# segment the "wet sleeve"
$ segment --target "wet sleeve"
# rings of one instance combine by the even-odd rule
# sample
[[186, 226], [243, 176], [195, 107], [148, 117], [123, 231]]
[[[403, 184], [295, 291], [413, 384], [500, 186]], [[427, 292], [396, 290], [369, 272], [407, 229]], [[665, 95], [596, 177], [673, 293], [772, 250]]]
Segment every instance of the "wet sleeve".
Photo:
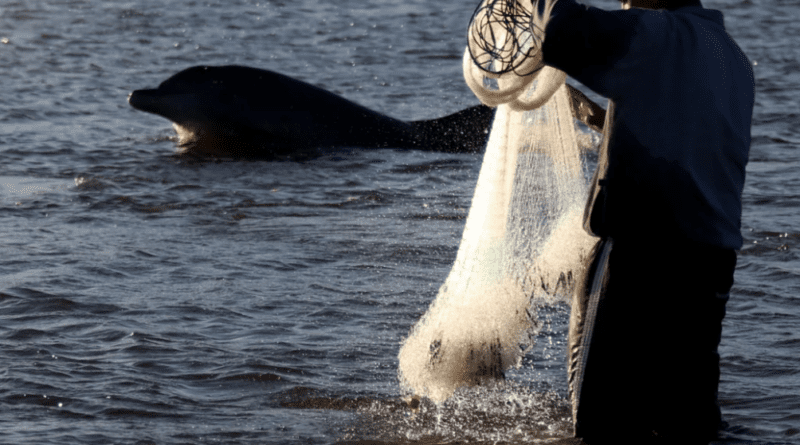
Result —
[[561, 70], [603, 96], [610, 97], [614, 95], [608, 80], [608, 74], [628, 52], [636, 33], [638, 14], [632, 10], [607, 11], [579, 4], [574, 0], [558, 0], [554, 7], [550, 20], [547, 25], [542, 51], [545, 63]]

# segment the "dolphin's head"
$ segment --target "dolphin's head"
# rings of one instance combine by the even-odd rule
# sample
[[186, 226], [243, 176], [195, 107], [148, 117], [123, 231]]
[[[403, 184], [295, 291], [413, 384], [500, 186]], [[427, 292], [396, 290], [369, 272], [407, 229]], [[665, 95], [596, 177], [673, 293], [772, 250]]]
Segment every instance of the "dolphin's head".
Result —
[[251, 117], [259, 121], [251, 123], [260, 127], [263, 122], [292, 119], [284, 114], [297, 109], [310, 110], [316, 108], [320, 100], [326, 103], [334, 102], [331, 93], [271, 71], [242, 66], [232, 65], [228, 66], [197, 66], [186, 69], [170, 77], [154, 89], [137, 90], [129, 95], [128, 101], [135, 109], [160, 115], [180, 125], [189, 120], [199, 121], [230, 121], [241, 122]]
[[163, 82], [156, 88], [133, 91], [128, 97], [128, 103], [135, 109], [155, 114], [169, 119], [180, 137], [180, 146], [196, 145], [199, 139], [231, 139], [256, 127], [262, 130], [267, 130], [268, 123], [260, 114], [253, 111], [252, 102], [266, 102], [259, 84], [267, 83], [269, 72], [245, 67], [233, 66], [196, 66], [181, 71]]
[[226, 105], [235, 100], [240, 95], [236, 90], [236, 84], [220, 72], [220, 68], [216, 67], [199, 66], [187, 69], [178, 73], [161, 83], [158, 88], [137, 90], [132, 92], [128, 98], [129, 104], [135, 109], [159, 115], [168, 119], [179, 125], [200, 124], [209, 121], [219, 121], [225, 118]]
[[280, 82], [283, 77], [269, 71], [239, 66], [196, 66], [182, 71], [167, 79], [154, 89], [134, 90], [128, 97], [129, 104], [135, 109], [159, 115], [172, 121], [180, 139], [180, 146], [201, 145], [203, 140], [231, 140], [258, 131], [261, 140], [269, 140], [277, 137], [282, 131], [275, 125], [282, 120], [274, 115], [276, 111], [290, 108], [285, 105], [288, 99]]

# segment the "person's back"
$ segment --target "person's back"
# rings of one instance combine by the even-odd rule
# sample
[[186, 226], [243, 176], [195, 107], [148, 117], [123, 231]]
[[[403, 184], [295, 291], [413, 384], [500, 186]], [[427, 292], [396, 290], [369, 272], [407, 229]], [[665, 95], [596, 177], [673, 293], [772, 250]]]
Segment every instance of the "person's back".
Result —
[[736, 250], [743, 244], [740, 232], [741, 197], [750, 142], [750, 127], [754, 97], [752, 69], [745, 56], [723, 29], [721, 13], [693, 5], [666, 12], [640, 9], [605, 11], [581, 7], [568, 0], [561, 0], [556, 7], [555, 15], [548, 26], [543, 51], [545, 62], [559, 68], [614, 103], [614, 112], [610, 128], [607, 185], [609, 192], [604, 215], [595, 218], [602, 225], [591, 227], [596, 234], [616, 237], [684, 237], [697, 242]]

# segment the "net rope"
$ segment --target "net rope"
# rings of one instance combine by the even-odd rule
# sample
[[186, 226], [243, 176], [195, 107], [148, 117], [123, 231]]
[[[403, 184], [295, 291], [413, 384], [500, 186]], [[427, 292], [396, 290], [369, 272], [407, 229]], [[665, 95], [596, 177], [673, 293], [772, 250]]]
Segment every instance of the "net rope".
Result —
[[[534, 310], [537, 305], [568, 301], [571, 285], [582, 272], [583, 259], [594, 242], [582, 229], [582, 216], [587, 186], [587, 168], [577, 142], [576, 131], [563, 74], [546, 67], [518, 74], [512, 69], [501, 75], [483, 70], [474, 63], [468, 47], [464, 57], [465, 78], [479, 81], [479, 99], [485, 91], [481, 77], [501, 78], [500, 89], [523, 82], [525, 86], [512, 94], [501, 91], [505, 101], [499, 103], [455, 262], [432, 304], [404, 341], [399, 354], [399, 376], [402, 386], [409, 391], [437, 402], [445, 401], [456, 389], [502, 378], [506, 370], [520, 366], [522, 357], [530, 348], [538, 329]], [[470, 46], [475, 35], [470, 33]], [[527, 107], [536, 101], [537, 107]]]

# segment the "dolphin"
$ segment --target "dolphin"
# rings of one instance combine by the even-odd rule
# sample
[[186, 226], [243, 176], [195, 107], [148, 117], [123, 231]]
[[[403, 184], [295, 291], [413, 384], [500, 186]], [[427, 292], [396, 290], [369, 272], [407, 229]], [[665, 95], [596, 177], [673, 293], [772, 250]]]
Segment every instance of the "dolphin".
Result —
[[[156, 114], [171, 120], [179, 138], [179, 152], [199, 156], [248, 158], [279, 158], [312, 155], [325, 149], [347, 147], [372, 148], [402, 148], [459, 153], [478, 153], [484, 149], [495, 110], [483, 105], [477, 105], [438, 119], [406, 122], [381, 114], [321, 88], [272, 71], [244, 66], [230, 65], [226, 66], [197, 66], [186, 69], [165, 80], [157, 88], [132, 91], [128, 98], [129, 104], [135, 109]], [[583, 115], [591, 117], [592, 109], [584, 100], [573, 97], [573, 113], [578, 119]]]

